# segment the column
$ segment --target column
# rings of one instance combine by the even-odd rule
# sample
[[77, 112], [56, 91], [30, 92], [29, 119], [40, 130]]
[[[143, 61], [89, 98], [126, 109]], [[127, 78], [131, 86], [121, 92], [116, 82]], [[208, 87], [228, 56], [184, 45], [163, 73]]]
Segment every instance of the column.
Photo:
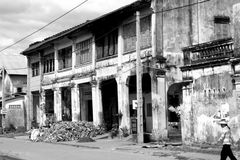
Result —
[[122, 65], [122, 58], [124, 47], [123, 42], [124, 44], [123, 40], [124, 42], [123, 37], [123, 28], [124, 27], [120, 26], [118, 32], [118, 67], [121, 67]]
[[126, 82], [127, 82], [127, 76], [123, 76], [122, 77], [120, 73], [120, 77], [118, 77], [116, 78], [118, 90], [118, 103], [119, 113], [123, 114], [120, 122], [120, 128], [127, 127], [130, 132], [130, 117], [129, 100], [129, 89]]
[[72, 69], [73, 75], [75, 73], [76, 59], [76, 45], [74, 40], [72, 40], [73, 44], [72, 42]]
[[71, 103], [72, 109], [72, 121], [74, 121], [75, 122], [80, 120], [80, 108], [79, 93], [79, 89], [77, 84], [75, 84], [71, 89], [71, 101], [72, 105]]
[[31, 72], [31, 62], [30, 57], [27, 57], [27, 66], [28, 64], [27, 68], [28, 66], [27, 73], [28, 73], [27, 80], [27, 103], [25, 107], [26, 107], [26, 126], [27, 130], [30, 130], [31, 128], [31, 123], [33, 115], [32, 108], [33, 104], [32, 106], [33, 102], [32, 104], [32, 96], [30, 88], [30, 84]]
[[240, 3], [236, 3], [238, 4], [233, 5], [233, 26], [234, 36], [233, 34], [234, 38], [234, 55], [239, 55], [240, 53], [240, 28], [239, 30], [240, 22]]
[[62, 103], [61, 105], [62, 100], [60, 99], [62, 99], [61, 92], [61, 88], [58, 88], [58, 87], [54, 89], [54, 114], [56, 118], [56, 121], [61, 121], [62, 119], [62, 105], [61, 107]]
[[93, 108], [93, 123], [96, 125], [102, 124], [103, 122], [103, 114], [102, 99], [102, 95], [100, 86], [100, 82], [95, 80], [93, 81], [92, 82], [92, 100], [93, 106], [92, 104]]
[[157, 0], [152, 0], [152, 6], [151, 4], [153, 12], [151, 18], [151, 30], [152, 46], [152, 56], [155, 57], [156, 55], [156, 51], [157, 47], [156, 49], [157, 45], [156, 42], [157, 38], [156, 33], [156, 20], [157, 22], [156, 15], [156, 10], [157, 12], [156, 6]]
[[39, 109], [40, 117], [40, 126], [44, 126], [45, 124], [46, 117], [45, 108], [46, 97], [45, 92], [43, 89], [40, 89], [40, 111]]
[[54, 63], [55, 67], [54, 65], [54, 70], [55, 76], [57, 73], [59, 65], [58, 60], [58, 50], [56, 46], [54, 46]]
[[165, 75], [164, 75], [161, 77], [157, 77], [153, 74], [151, 75], [152, 77], [151, 79], [152, 83], [152, 112], [153, 128], [153, 132], [154, 138], [158, 139], [159, 138], [167, 138], [167, 112], [166, 95], [166, 82]]
[[92, 69], [95, 70], [96, 66], [96, 50], [95, 37], [93, 37], [92, 42]]

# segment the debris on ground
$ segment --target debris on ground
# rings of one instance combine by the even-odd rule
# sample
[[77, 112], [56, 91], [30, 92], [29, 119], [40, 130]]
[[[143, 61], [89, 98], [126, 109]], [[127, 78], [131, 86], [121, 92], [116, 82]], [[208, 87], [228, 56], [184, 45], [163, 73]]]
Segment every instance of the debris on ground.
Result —
[[82, 121], [78, 122], [62, 121], [61, 122], [57, 122], [50, 126], [50, 128], [43, 127], [38, 129], [32, 129], [30, 139], [33, 141], [38, 141], [51, 142], [70, 141], [77, 140], [78, 142], [83, 141], [93, 141], [92, 138], [98, 135], [102, 135], [105, 131], [105, 127], [103, 126], [96, 126], [91, 122]]

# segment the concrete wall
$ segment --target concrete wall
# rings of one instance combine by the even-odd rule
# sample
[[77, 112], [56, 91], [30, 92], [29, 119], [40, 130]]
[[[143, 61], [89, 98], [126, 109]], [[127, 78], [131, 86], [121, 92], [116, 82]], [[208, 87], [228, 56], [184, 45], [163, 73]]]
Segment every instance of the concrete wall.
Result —
[[223, 67], [211, 68], [207, 68], [200, 70], [192, 71], [192, 75], [194, 79], [193, 83], [183, 88], [183, 103], [181, 106], [181, 115], [182, 133], [183, 143], [190, 143], [194, 142], [199, 143], [212, 143], [216, 142], [219, 137], [221, 133], [221, 128], [218, 122], [221, 118], [225, 118], [229, 121], [229, 125], [232, 129], [234, 140], [238, 141], [240, 137], [239, 132], [240, 125], [239, 124], [239, 108], [236, 101], [236, 92], [234, 84], [232, 82], [231, 70], [231, 66], [221, 66]]
[[15, 129], [20, 128], [18, 127], [25, 128], [26, 126], [26, 109], [24, 103], [24, 98], [17, 98], [12, 100], [6, 101], [6, 105], [7, 113], [5, 119], [5, 126], [6, 128], [10, 127], [11, 124]]

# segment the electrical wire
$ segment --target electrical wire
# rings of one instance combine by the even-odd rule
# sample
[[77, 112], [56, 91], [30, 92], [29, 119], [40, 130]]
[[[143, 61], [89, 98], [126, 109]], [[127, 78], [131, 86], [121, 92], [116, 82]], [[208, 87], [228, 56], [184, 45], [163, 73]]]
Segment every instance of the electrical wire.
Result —
[[0, 50], [0, 53], [6, 50], [7, 49], [8, 49], [22, 41], [33, 35], [42, 30], [48, 26], [52, 24], [58, 20], [71, 12], [82, 5], [88, 1], [89, 0], [85, 0], [73, 8], [63, 14], [55, 19], [51, 21], [47, 24], [33, 32], [26, 36], [22, 38], [10, 45]]
[[[69, 13], [75, 9], [79, 7], [88, 1], [89, 0], [85, 0], [85, 1], [81, 3], [67, 12], [62, 15], [54, 20], [50, 22], [46, 25], [42, 27], [34, 32], [25, 37], [24, 37], [18, 41], [11, 45], [1, 50], [0, 51], [1, 53], [4, 49], [5, 50], [20, 42], [25, 39], [38, 32], [48, 26], [56, 21]], [[155, 12], [156, 13], [161, 13], [168, 12], [170, 11], [179, 9], [195, 5], [199, 5], [197, 4], [208, 2], [212, 0], [205, 0], [203, 1], [197, 2], [186, 5], [181, 6], [168, 9]], [[117, 26], [115, 27], [114, 27], [109, 31], [103, 34], [93, 41], [91, 41], [89, 45], [93, 44], [92, 43], [97, 41], [120, 27]], [[78, 49], [74, 49], [76, 50], [72, 51], [72, 54], [77, 52], [78, 51], [82, 49], [80, 48]], [[13, 68], [11, 69], [7, 69], [10, 70], [18, 70], [18, 68], [14, 69]], [[132, 22], [130, 23], [136, 22], [136, 20], [135, 20]], [[151, 14], [145, 14], [147, 16]], [[23, 69], [28, 69], [26, 68], [20, 68]], [[54, 60], [56, 60], [55, 57]], [[143, 14], [142, 16], [144, 16]]]

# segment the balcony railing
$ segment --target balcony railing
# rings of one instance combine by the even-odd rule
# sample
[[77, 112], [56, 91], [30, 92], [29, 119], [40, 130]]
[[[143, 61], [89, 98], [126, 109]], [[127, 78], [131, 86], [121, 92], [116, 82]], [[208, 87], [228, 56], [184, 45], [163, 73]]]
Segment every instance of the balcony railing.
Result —
[[194, 65], [212, 62], [214, 61], [223, 59], [233, 57], [233, 52], [234, 48], [233, 43], [233, 39], [231, 38], [227, 38], [229, 39], [223, 39], [209, 42], [196, 45], [184, 48], [183, 47], [184, 61], [184, 65]]

